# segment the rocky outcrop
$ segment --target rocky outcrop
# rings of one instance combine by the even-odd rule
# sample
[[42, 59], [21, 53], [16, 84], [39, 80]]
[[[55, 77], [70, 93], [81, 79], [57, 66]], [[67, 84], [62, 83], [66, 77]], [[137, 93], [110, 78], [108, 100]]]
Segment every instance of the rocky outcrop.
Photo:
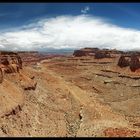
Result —
[[101, 49], [103, 50], [96, 48], [83, 48], [85, 49], [76, 50], [74, 51], [73, 56], [77, 57], [86, 56], [95, 56], [96, 59], [107, 58], [113, 57], [110, 55], [112, 54], [119, 54], [120, 52], [116, 50], [115, 50]]
[[39, 62], [43, 60], [48, 59], [59, 56], [60, 55], [49, 55], [49, 54], [44, 52], [44, 53], [39, 52], [35, 51], [31, 51], [27, 52], [29, 51], [23, 52], [24, 51], [20, 51], [18, 52], [19, 58], [19, 63], [21, 60], [21, 58], [24, 66], [31, 65], [35, 65]]
[[120, 74], [119, 73], [118, 77], [131, 79], [138, 80], [140, 79], [140, 76], [133, 76]]
[[22, 61], [19, 55], [17, 54], [19, 53], [9, 52], [0, 52], [0, 67], [4, 73], [15, 73], [19, 72], [19, 69], [22, 69]]
[[20, 83], [21, 87], [25, 90], [35, 90], [36, 88], [37, 83], [38, 82], [34, 81], [34, 76], [31, 77], [31, 78], [25, 75], [21, 74], [20, 75]]
[[87, 55], [86, 52], [85, 52], [81, 50], [77, 50], [75, 51], [74, 51], [73, 55], [77, 57], [86, 56]]
[[131, 71], [135, 72], [136, 70], [140, 68], [140, 63], [139, 59], [136, 55], [132, 55], [131, 57], [130, 66]]
[[0, 110], [0, 114], [1, 118], [9, 117], [14, 115], [16, 116], [18, 112], [22, 110], [22, 106], [24, 105], [25, 100], [25, 96], [24, 94], [25, 90], [35, 90], [36, 88], [37, 82], [33, 79], [35, 79], [35, 76], [31, 74], [31, 76], [29, 76], [28, 72], [26, 72], [25, 67], [23, 70], [22, 61], [22, 60], [18, 53], [10, 52], [0, 52], [0, 101], [1, 99], [0, 106], [1, 106]]
[[77, 57], [86, 56], [93, 56], [95, 53], [96, 52], [100, 49], [96, 48], [83, 48], [85, 49], [76, 50], [74, 51], [73, 56]]
[[11, 112], [6, 113], [5, 116], [16, 115], [19, 111], [23, 110], [22, 109], [20, 105], [17, 105], [13, 110], [12, 108]]
[[128, 59], [125, 58], [125, 56], [121, 56], [119, 59], [118, 63], [118, 67], [119, 65], [122, 69], [122, 67], [126, 67], [129, 66], [130, 63]]
[[111, 58], [111, 57], [110, 53], [103, 51], [97, 51], [95, 54], [95, 59], [107, 58]]
[[[3, 78], [5, 74], [16, 73], [20, 74], [19, 75], [19, 82], [20, 86], [24, 89], [22, 90], [35, 90], [36, 88], [37, 83], [34, 80], [35, 77], [34, 76], [30, 77], [26, 76], [22, 71], [19, 70], [22, 69], [23, 65], [22, 67], [22, 60], [18, 53], [10, 52], [0, 52], [0, 83], [4, 82], [3, 81]], [[24, 53], [25, 53], [25, 57], [28, 53], [25, 52], [22, 52], [22, 55], [24, 55]]]
[[1, 60], [1, 64], [5, 65], [9, 65], [9, 62], [6, 56], [2, 56]]
[[4, 82], [3, 81], [3, 73], [1, 67], [0, 69], [0, 83]]
[[140, 65], [139, 56], [135, 54], [130, 54], [132, 55], [127, 54], [125, 55], [120, 56], [118, 63], [118, 66], [122, 68], [123, 67], [125, 67], [129, 66], [131, 71], [134, 72], [138, 69], [140, 68]]

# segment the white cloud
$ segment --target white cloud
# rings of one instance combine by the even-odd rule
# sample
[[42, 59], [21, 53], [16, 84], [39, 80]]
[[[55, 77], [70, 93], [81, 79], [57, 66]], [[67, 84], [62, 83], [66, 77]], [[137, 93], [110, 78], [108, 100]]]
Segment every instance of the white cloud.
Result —
[[81, 13], [85, 14], [91, 9], [89, 8], [91, 7], [87, 6], [83, 9], [81, 9]]
[[77, 16], [60, 16], [53, 18], [49, 18], [40, 20], [36, 23], [33, 23], [29, 25], [22, 28], [16, 30], [3, 33], [0, 33], [0, 49], [17, 50], [35, 50], [51, 48], [57, 49], [66, 48], [71, 48], [76, 49], [86, 47], [90, 47], [109, 48], [114, 49], [114, 48], [122, 50], [140, 50], [140, 31], [138, 30], [123, 28], [114, 25], [107, 22], [102, 19], [87, 15], [81, 15]]

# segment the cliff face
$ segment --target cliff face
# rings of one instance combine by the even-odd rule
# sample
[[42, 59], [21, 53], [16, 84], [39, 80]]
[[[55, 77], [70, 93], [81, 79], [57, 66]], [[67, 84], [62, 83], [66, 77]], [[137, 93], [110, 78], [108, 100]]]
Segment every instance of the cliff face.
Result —
[[22, 69], [22, 62], [21, 58], [17, 53], [9, 52], [0, 52], [0, 68], [3, 72], [4, 73], [15, 73], [19, 72], [19, 69]]
[[27, 66], [28, 65], [35, 65], [39, 62], [44, 59], [47, 59], [48, 57], [48, 55], [39, 53], [40, 52], [33, 51], [29, 51], [31, 52], [18, 52], [18, 57], [19, 55], [22, 60], [23, 64], [23, 65]]
[[110, 58], [114, 56], [112, 55], [119, 54], [122, 52], [115, 50], [101, 49], [103, 50], [96, 48], [83, 48], [85, 49], [76, 50], [74, 51], [73, 56], [77, 57], [88, 56], [93, 56], [97, 59], [106, 58]]
[[120, 56], [118, 63], [118, 66], [122, 67], [121, 68], [129, 66], [131, 71], [134, 72], [139, 69], [140, 69], [140, 63], [139, 59], [140, 55], [138, 55], [134, 53], [128, 54], [130, 53], [126, 54], [124, 56], [124, 54]]
[[73, 55], [77, 57], [86, 56], [92, 56], [98, 51], [100, 50], [97, 48], [83, 48], [85, 49], [75, 50], [73, 54]]
[[140, 69], [140, 62], [139, 60], [140, 56], [140, 52], [136, 52], [132, 51], [126, 52], [115, 50], [104, 49], [92, 48], [83, 48], [85, 49], [76, 50], [74, 51], [73, 56], [76, 57], [88, 56], [92, 56], [96, 59], [111, 58], [116, 58], [120, 57], [117, 63], [118, 66], [122, 68], [125, 67], [129, 66], [130, 70], [133, 72], [138, 71], [136, 70]]
[[24, 91], [27, 90], [35, 90], [37, 84], [34, 79], [30, 78], [29, 76], [25, 74], [24, 69], [22, 64], [22, 60], [18, 53], [12, 52], [0, 52], [0, 98], [1, 102], [0, 105], [1, 107], [0, 116], [10, 114], [13, 110], [13, 112], [19, 110], [16, 108], [21, 108], [24, 102]]
[[130, 65], [130, 62], [128, 58], [127, 60], [125, 56], [121, 56], [119, 59], [118, 63], [118, 67], [119, 65], [122, 69], [122, 67], [126, 67]]
[[131, 71], [135, 71], [134, 72], [138, 69], [140, 68], [140, 64], [139, 57], [135, 55], [131, 55], [130, 67]]

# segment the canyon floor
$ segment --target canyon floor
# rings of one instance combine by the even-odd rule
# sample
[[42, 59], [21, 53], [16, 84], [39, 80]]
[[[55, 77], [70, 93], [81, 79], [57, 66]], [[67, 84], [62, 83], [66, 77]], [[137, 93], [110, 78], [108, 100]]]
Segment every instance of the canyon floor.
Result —
[[[91, 56], [75, 57], [69, 56], [71, 57], [58, 57], [47, 59], [37, 63], [37, 65], [26, 65], [19, 73], [23, 73], [29, 77], [34, 77], [34, 79], [37, 83], [36, 90], [23, 90], [19, 85], [19, 79], [18, 74], [11, 73], [5, 76], [4, 82], [0, 85], [1, 95], [1, 101], [0, 136], [13, 136], [44, 137], [136, 137], [140, 136], [140, 108], [139, 104], [140, 100], [140, 71], [132, 72], [127, 68], [118, 68], [117, 63], [119, 58], [113, 58], [95, 59]], [[9, 111], [12, 107], [17, 109], [12, 112]], [[2, 115], [5, 110], [9, 113]]]

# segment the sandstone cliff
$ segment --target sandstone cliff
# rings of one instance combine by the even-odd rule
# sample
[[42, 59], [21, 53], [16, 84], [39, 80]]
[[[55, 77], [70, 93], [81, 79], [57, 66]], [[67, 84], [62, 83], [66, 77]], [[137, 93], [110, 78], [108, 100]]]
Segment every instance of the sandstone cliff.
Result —
[[74, 51], [73, 56], [77, 57], [88, 56], [93, 56], [97, 59], [105, 58], [109, 58], [114, 57], [114, 55], [122, 53], [120, 52], [122, 51], [114, 50], [105, 49], [91, 48], [83, 48], [85, 49], [76, 50]]
[[29, 77], [24, 73], [24, 69], [22, 65], [22, 60], [18, 53], [2, 51], [1, 53], [0, 51], [0, 92], [0, 101], [1, 99], [0, 105], [1, 107], [0, 116], [9, 114], [13, 111], [17, 110], [17, 108], [21, 108], [24, 102], [24, 90], [35, 90], [36, 88], [37, 82], [36, 84], [35, 80]]
[[118, 67], [119, 65], [122, 69], [122, 67], [126, 67], [129, 66], [131, 71], [134, 72], [139, 69], [140, 69], [140, 63], [139, 59], [140, 55], [138, 55], [135, 53], [130, 53], [132, 54], [128, 53], [126, 54], [124, 56], [124, 54], [120, 56], [119, 60], [118, 61]]

